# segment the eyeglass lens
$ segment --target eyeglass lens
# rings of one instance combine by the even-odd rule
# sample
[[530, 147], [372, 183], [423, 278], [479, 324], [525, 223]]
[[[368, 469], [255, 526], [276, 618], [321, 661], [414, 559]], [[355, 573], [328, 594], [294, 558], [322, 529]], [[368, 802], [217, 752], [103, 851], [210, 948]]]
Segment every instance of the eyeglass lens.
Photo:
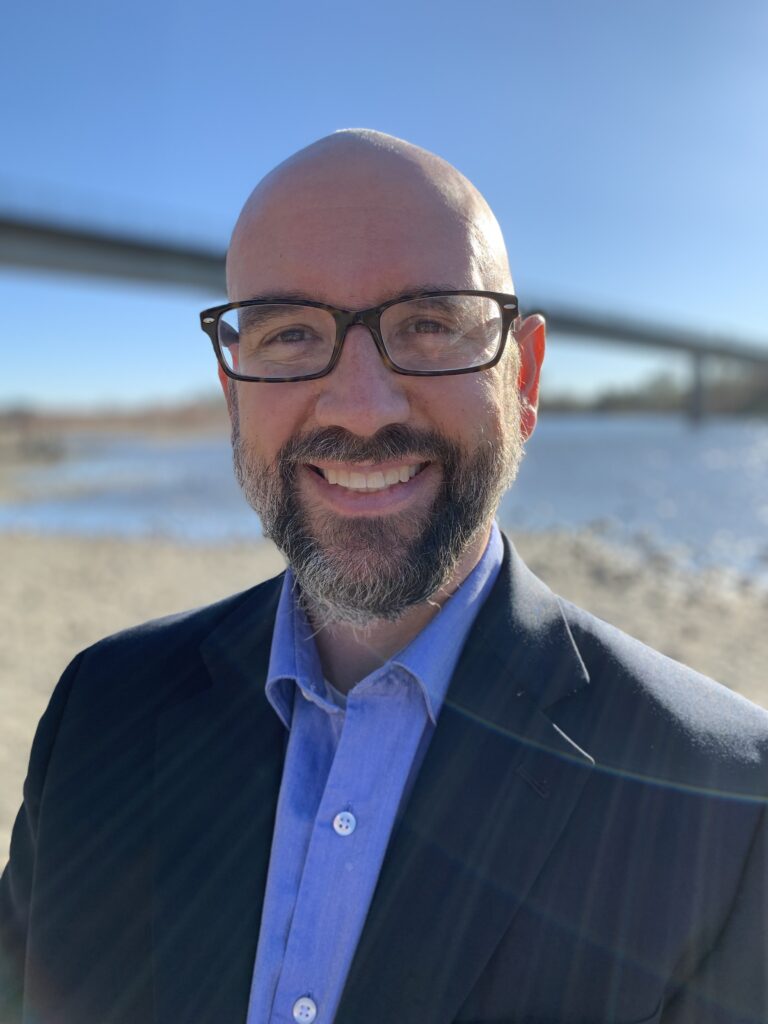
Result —
[[[382, 311], [380, 322], [382, 339], [389, 358], [401, 369], [416, 371], [439, 371], [467, 369], [489, 363], [497, 354], [502, 336], [502, 315], [497, 301], [483, 296], [445, 295], [419, 298], [396, 303]], [[247, 376], [267, 378], [303, 377], [322, 372], [330, 364], [336, 340], [336, 322], [329, 311], [308, 306], [277, 303], [244, 307], [226, 312], [219, 320], [219, 342], [225, 361], [234, 372]]]

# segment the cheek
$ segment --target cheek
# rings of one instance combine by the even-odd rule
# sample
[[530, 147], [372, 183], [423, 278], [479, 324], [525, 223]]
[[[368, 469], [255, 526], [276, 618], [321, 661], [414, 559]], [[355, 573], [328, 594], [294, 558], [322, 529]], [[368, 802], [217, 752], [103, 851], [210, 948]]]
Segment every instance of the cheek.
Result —
[[429, 409], [429, 418], [445, 435], [460, 439], [471, 446], [486, 437], [497, 438], [506, 427], [507, 409], [507, 390], [500, 375], [493, 369], [479, 373], [450, 377], [437, 381], [439, 392], [430, 396]]
[[300, 431], [304, 423], [306, 402], [297, 391], [302, 385], [260, 384], [250, 382], [239, 385], [238, 397], [240, 432], [242, 439], [264, 457], [271, 459], [284, 443]]

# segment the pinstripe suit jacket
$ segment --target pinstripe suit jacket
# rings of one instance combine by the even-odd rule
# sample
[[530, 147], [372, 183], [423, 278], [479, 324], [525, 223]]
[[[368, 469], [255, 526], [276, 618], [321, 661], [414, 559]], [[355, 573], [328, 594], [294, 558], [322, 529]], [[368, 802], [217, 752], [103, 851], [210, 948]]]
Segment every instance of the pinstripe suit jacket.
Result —
[[[768, 865], [766, 816], [768, 713], [559, 599], [531, 574], [508, 544], [503, 570], [467, 641], [415, 788], [391, 842], [336, 1019], [339, 1024], [502, 1024], [636, 1024], [755, 1024], [768, 1021]], [[0, 979], [6, 1003], [3, 1020], [33, 1024], [244, 1024], [284, 751], [285, 732], [263, 696], [279, 582], [274, 580], [215, 605], [114, 635], [78, 656], [63, 675], [36, 735], [8, 867], [0, 882]]]

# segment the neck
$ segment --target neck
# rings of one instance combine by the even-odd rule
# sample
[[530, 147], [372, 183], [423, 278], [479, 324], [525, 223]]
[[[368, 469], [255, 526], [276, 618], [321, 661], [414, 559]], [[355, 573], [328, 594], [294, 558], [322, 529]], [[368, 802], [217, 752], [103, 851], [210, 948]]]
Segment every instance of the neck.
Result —
[[426, 601], [408, 609], [396, 621], [374, 620], [364, 627], [341, 622], [324, 627], [315, 634], [316, 645], [325, 676], [342, 693], [348, 693], [356, 683], [376, 669], [409, 644], [429, 623], [437, 614], [443, 605], [472, 571], [480, 560], [488, 542], [490, 531], [490, 524], [473, 542], [461, 558], [448, 582]]

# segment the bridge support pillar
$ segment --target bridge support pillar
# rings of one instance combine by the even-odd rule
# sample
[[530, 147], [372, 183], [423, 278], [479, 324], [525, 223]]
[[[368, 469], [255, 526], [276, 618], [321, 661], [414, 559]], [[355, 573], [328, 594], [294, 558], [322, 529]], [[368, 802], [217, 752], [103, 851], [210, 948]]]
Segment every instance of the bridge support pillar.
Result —
[[705, 412], [705, 397], [704, 357], [702, 353], [692, 353], [692, 375], [688, 405], [688, 416], [692, 423], [698, 423], [703, 419]]

